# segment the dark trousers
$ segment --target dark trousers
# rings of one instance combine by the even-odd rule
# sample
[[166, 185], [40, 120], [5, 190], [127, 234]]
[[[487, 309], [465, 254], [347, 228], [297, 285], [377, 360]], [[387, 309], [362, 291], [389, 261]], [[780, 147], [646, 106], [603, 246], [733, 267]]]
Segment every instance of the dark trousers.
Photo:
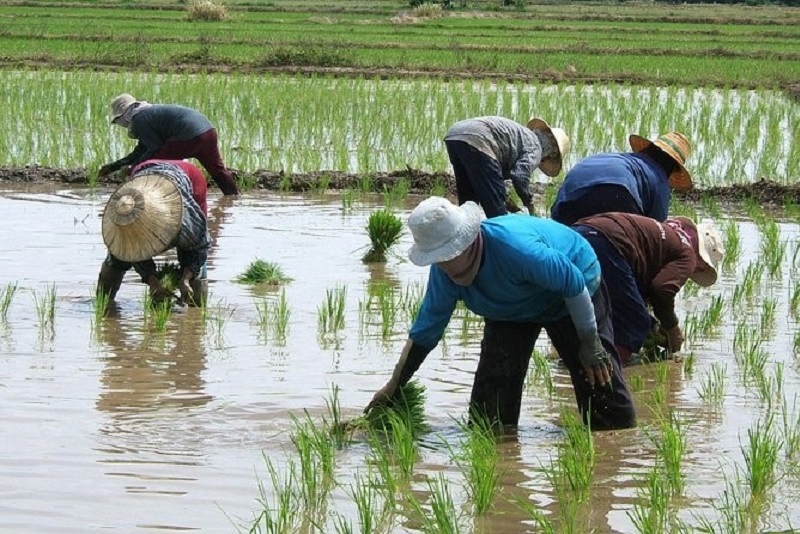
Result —
[[636, 425], [634, 405], [621, 371], [619, 357], [614, 347], [611, 320], [607, 307], [606, 287], [602, 284], [593, 298], [598, 329], [603, 345], [612, 358], [613, 371], [611, 386], [589, 386], [585, 372], [578, 358], [578, 342], [576, 330], [570, 316], [548, 323], [522, 323], [486, 320], [479, 363], [475, 376], [470, 403], [471, 413], [478, 414], [505, 425], [517, 426], [519, 419], [523, 389], [528, 366], [535, 343], [542, 329], [546, 331], [563, 362], [569, 370], [579, 410], [585, 423], [595, 430], [630, 428]]
[[643, 215], [642, 210], [634, 197], [624, 186], [612, 184], [603, 184], [588, 188], [584, 194], [578, 198], [571, 201], [561, 203], [551, 209], [551, 217], [558, 222], [570, 226], [582, 218], [609, 212], [622, 212]]
[[213, 128], [195, 138], [183, 141], [169, 140], [153, 155], [151, 159], [179, 159], [194, 158], [198, 160], [207, 171], [224, 195], [234, 195], [239, 193], [233, 174], [225, 166], [222, 160], [218, 145], [217, 131]]
[[600, 232], [589, 226], [578, 225], [572, 227], [590, 243], [596, 254], [601, 267], [603, 279], [607, 286], [609, 295], [615, 344], [626, 348], [633, 353], [639, 352], [653, 326], [653, 321], [640, 290], [635, 276], [629, 264], [612, 243]]
[[502, 170], [499, 162], [476, 149], [467, 143], [460, 141], [445, 141], [447, 152], [454, 171], [459, 205], [469, 201], [473, 201], [481, 205], [488, 218], [507, 214], [506, 201], [507, 195]]

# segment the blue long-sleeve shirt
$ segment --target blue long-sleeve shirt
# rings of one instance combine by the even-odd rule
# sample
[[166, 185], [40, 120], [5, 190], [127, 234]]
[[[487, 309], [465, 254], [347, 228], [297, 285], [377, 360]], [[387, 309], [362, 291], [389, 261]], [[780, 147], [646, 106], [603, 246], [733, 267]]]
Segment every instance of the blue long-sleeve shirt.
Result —
[[561, 205], [577, 199], [590, 192], [592, 187], [599, 185], [619, 185], [625, 187], [636, 201], [644, 215], [662, 222], [667, 219], [670, 196], [667, 172], [654, 160], [643, 153], [601, 153], [584, 158], [568, 171], [559, 190], [555, 202], [551, 209], [551, 218], [558, 218]]
[[458, 286], [435, 264], [431, 266], [426, 292], [418, 315], [408, 335], [417, 344], [430, 350], [439, 342], [459, 300], [463, 301], [468, 309], [480, 316], [493, 320], [546, 323], [562, 318], [569, 314], [564, 299], [578, 296], [586, 287], [591, 295], [599, 288], [601, 275], [599, 262], [589, 243], [575, 231], [552, 220], [514, 215], [508, 215], [485, 220], [481, 224], [483, 243], [483, 257], [481, 266], [472, 284], [468, 286]]

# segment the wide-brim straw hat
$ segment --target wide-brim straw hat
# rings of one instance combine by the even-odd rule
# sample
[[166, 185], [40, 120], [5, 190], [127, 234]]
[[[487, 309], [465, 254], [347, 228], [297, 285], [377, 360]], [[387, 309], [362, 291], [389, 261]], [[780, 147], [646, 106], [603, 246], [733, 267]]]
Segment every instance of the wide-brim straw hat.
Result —
[[149, 259], [167, 250], [180, 231], [183, 206], [182, 197], [176, 185], [162, 175], [146, 174], [137, 177], [119, 187], [111, 196], [106, 206], [102, 220], [102, 232], [104, 241], [110, 253], [118, 259], [128, 262], [137, 262]]
[[414, 243], [409, 250], [408, 255], [411, 262], [419, 266], [424, 266], [453, 259], [466, 250], [475, 240], [480, 230], [480, 224], [484, 216], [483, 210], [476, 203], [469, 201], [460, 206], [455, 205], [445, 198], [439, 197], [431, 197], [421, 202], [411, 213], [408, 220], [408, 225], [414, 239]]
[[724, 247], [722, 239], [713, 221], [705, 220], [697, 224], [689, 218], [679, 216], [672, 218], [679, 222], [684, 229], [688, 229], [690, 234], [696, 235], [697, 240], [693, 244], [696, 253], [706, 266], [703, 270], [694, 272], [690, 277], [698, 285], [705, 287], [715, 284], [718, 278], [718, 267], [724, 255]]
[[636, 134], [629, 135], [629, 142], [632, 149], [636, 152], [641, 152], [653, 145], [666, 154], [677, 163], [678, 169], [672, 172], [668, 178], [670, 187], [678, 191], [686, 191], [692, 188], [692, 180], [690, 174], [684, 167], [685, 163], [691, 152], [691, 146], [686, 137], [682, 134], [678, 132], [671, 132], [659, 137], [654, 141], [649, 140]]
[[111, 103], [111, 122], [113, 123], [123, 115], [132, 104], [136, 103], [136, 99], [131, 95], [127, 93], [123, 93], [114, 98]]
[[546, 175], [550, 177], [554, 177], [561, 173], [563, 165], [563, 159], [569, 150], [570, 146], [570, 141], [568, 136], [563, 129], [549, 126], [544, 120], [537, 118], [533, 118], [528, 122], [527, 127], [532, 130], [536, 130], [546, 135], [550, 138], [551, 144], [557, 147], [557, 154], [553, 155], [543, 155], [538, 168]]

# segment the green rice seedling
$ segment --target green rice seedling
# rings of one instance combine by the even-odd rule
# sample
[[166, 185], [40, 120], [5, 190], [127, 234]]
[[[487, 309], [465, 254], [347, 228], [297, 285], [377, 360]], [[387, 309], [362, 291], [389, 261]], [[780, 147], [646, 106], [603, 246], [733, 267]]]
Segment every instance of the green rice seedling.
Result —
[[560, 184], [548, 183], [545, 187], [544, 194], [543, 205], [548, 207], [548, 209], [554, 204], [558, 191]]
[[359, 178], [358, 185], [358, 190], [363, 194], [368, 194], [374, 192], [373, 178], [370, 174], [365, 174]]
[[280, 285], [291, 281], [292, 279], [286, 276], [278, 264], [260, 259], [257, 259], [250, 263], [247, 269], [235, 279], [236, 282], [244, 284], [257, 284]]
[[795, 395], [791, 406], [784, 397], [781, 407], [781, 414], [783, 425], [782, 440], [784, 447], [784, 456], [791, 461], [797, 461], [800, 450], [800, 411], [795, 411], [797, 404], [797, 394]]
[[332, 384], [329, 397], [325, 400], [329, 418], [324, 420], [330, 436], [333, 441], [334, 446], [340, 449], [351, 442], [351, 432], [348, 431], [348, 426], [342, 418], [341, 408], [339, 398], [339, 388], [337, 384]]
[[323, 506], [332, 487], [335, 458], [333, 441], [329, 439], [329, 433], [314, 423], [306, 411], [303, 420], [291, 415], [295, 428], [291, 436], [291, 440], [295, 447], [299, 460], [300, 494], [306, 514], [316, 517], [322, 510]]
[[461, 440], [460, 451], [456, 452], [446, 443], [450, 451], [451, 457], [465, 475], [467, 493], [474, 507], [476, 515], [482, 515], [488, 511], [492, 505], [497, 491], [500, 475], [498, 468], [500, 456], [497, 447], [496, 428], [487, 417], [472, 413], [469, 423], [460, 423], [460, 427], [467, 437]]
[[386, 415], [388, 426], [391, 430], [385, 432], [385, 436], [390, 446], [392, 454], [400, 474], [402, 478], [406, 480], [411, 477], [418, 455], [418, 447], [415, 436], [415, 429], [409, 419], [403, 414], [397, 411], [388, 411]]
[[721, 295], [716, 295], [711, 299], [711, 303], [709, 306], [702, 314], [700, 321], [700, 331], [705, 337], [715, 332], [721, 323], [724, 306], [724, 301]]
[[720, 219], [723, 215], [722, 208], [716, 196], [712, 194], [702, 194], [700, 198], [700, 205], [703, 211], [710, 217], [714, 219]]
[[377, 471], [378, 476], [375, 481], [376, 487], [381, 493], [386, 510], [390, 513], [394, 511], [400, 482], [406, 483], [409, 479], [395, 467], [392, 450], [387, 444], [386, 434], [375, 429], [368, 429], [367, 436], [370, 452], [366, 462]]
[[665, 389], [663, 385], [655, 388], [650, 392], [650, 399], [651, 407], [656, 414], [662, 413], [666, 405], [666, 394]]
[[333, 524], [336, 534], [354, 534], [352, 523], [348, 518], [337, 512], [334, 514]]
[[383, 209], [372, 213], [369, 218], [368, 223], [366, 227], [371, 244], [370, 248], [362, 259], [365, 263], [382, 262], [386, 262], [386, 254], [392, 246], [396, 244], [402, 235], [403, 228], [403, 224], [402, 220], [388, 209]]
[[414, 436], [416, 437], [429, 430], [425, 421], [424, 408], [426, 397], [425, 387], [416, 380], [412, 380], [400, 388], [394, 398], [386, 404], [373, 409], [362, 419], [367, 427], [390, 432], [392, 431], [392, 421], [389, 417], [391, 413], [396, 413], [401, 421], [406, 421]]
[[760, 319], [762, 333], [766, 334], [770, 332], [774, 332], [775, 326], [775, 314], [777, 305], [777, 301], [772, 298], [765, 298], [762, 304], [762, 310], [761, 321]]
[[[554, 521], [544, 514], [539, 504], [527, 499], [517, 497], [512, 500], [533, 522], [536, 528], [536, 532], [543, 534], [556, 534], [562, 532], [556, 528]], [[574, 513], [573, 515], [573, 523], [574, 521]]]
[[657, 435], [647, 434], [654, 445], [660, 458], [664, 479], [672, 495], [682, 495], [685, 485], [682, 464], [687, 448], [686, 432], [681, 419], [671, 412], [666, 416], [659, 416], [659, 430]]
[[449, 489], [449, 484], [444, 474], [440, 471], [436, 478], [428, 477], [427, 483], [430, 494], [430, 510], [426, 510], [420, 502], [412, 496], [408, 497], [409, 504], [416, 513], [416, 518], [422, 523], [422, 532], [448, 534], [455, 534], [462, 532], [458, 513]]
[[235, 306], [229, 306], [224, 300], [220, 300], [214, 308], [206, 315], [212, 326], [218, 348], [224, 345], [224, 331], [225, 327], [235, 312]]
[[283, 173], [281, 177], [278, 187], [279, 192], [284, 194], [290, 192], [292, 189], [292, 181], [291, 174], [287, 173]]
[[632, 392], [637, 393], [643, 391], [644, 387], [644, 379], [642, 375], [638, 373], [632, 373], [628, 378], [628, 384]]
[[773, 487], [777, 481], [776, 469], [778, 464], [778, 456], [781, 449], [781, 441], [773, 429], [773, 416], [769, 415], [765, 421], [758, 421], [747, 431], [748, 439], [746, 445], [740, 445], [746, 466], [745, 473], [745, 479], [750, 490], [751, 502], [755, 500], [762, 500], [765, 496], [767, 491]]
[[97, 291], [92, 298], [93, 309], [94, 313], [94, 324], [98, 326], [107, 313], [110, 305], [110, 294], [103, 291]]
[[330, 181], [331, 177], [327, 174], [322, 174], [314, 184], [312, 184], [312, 193], [318, 196], [324, 195], [328, 190], [330, 186]]
[[41, 295], [34, 290], [33, 295], [39, 324], [40, 328], [53, 327], [55, 315], [56, 289], [55, 284], [51, 284]]
[[151, 308], [152, 318], [153, 324], [157, 332], [162, 333], [166, 331], [166, 327], [171, 316], [172, 310], [172, 303], [169, 299], [165, 301], [153, 304]]
[[722, 534], [746, 532], [755, 532], [755, 528], [748, 531], [747, 527], [749, 523], [747, 510], [746, 499], [743, 489], [743, 485], [736, 476], [734, 481], [729, 480], [727, 474], [723, 473], [725, 480], [725, 489], [720, 497], [712, 500], [712, 505], [720, 516], [716, 522], [704, 516], [699, 517], [695, 515], [697, 526], [695, 531], [710, 534]]
[[266, 297], [262, 297], [254, 301], [257, 316], [256, 320], [260, 334], [264, 340], [268, 337], [267, 335], [269, 327], [271, 323], [270, 306], [270, 300]]
[[697, 358], [695, 351], [689, 351], [685, 356], [683, 360], [682, 365], [683, 371], [687, 378], [691, 378], [693, 374]]
[[800, 307], [800, 282], [795, 282], [793, 285], [791, 294], [790, 298], [790, 302], [789, 306], [792, 314], [796, 319], [798, 315], [798, 310]]
[[566, 484], [574, 494], [578, 502], [583, 502], [588, 496], [588, 492], [592, 481], [596, 460], [596, 455], [590, 425], [584, 425], [579, 416], [565, 407], [561, 412], [562, 424], [565, 434], [565, 438], [558, 448], [557, 460], [558, 470], [563, 479], [559, 484]]
[[386, 508], [380, 506], [380, 495], [377, 482], [374, 478], [374, 475], [370, 472], [363, 476], [358, 472], [356, 472], [348, 494], [350, 495], [356, 506], [360, 534], [370, 534], [379, 531], [379, 526], [381, 522], [382, 509]]
[[10, 307], [18, 288], [17, 282], [9, 282], [0, 292], [0, 317], [3, 321], [7, 320]]
[[445, 183], [441, 179], [437, 178], [433, 183], [428, 193], [429, 196], [433, 196], [444, 197], [447, 195], [447, 187]]
[[272, 460], [262, 453], [270, 478], [272, 499], [268, 498], [269, 493], [261, 480], [258, 481], [260, 512], [254, 519], [249, 528], [249, 533], [256, 533], [283, 534], [296, 531], [298, 525], [302, 515], [301, 501], [296, 490], [298, 482], [296, 466], [292, 460], [287, 463], [283, 480]]
[[321, 334], [325, 334], [335, 332], [344, 328], [345, 322], [344, 318], [347, 290], [347, 286], [339, 286], [332, 289], [326, 289], [326, 297], [322, 304], [318, 307], [318, 329]]
[[722, 263], [722, 267], [725, 272], [729, 272], [735, 268], [739, 261], [741, 254], [741, 237], [738, 223], [734, 219], [729, 219], [724, 226], [724, 235], [723, 239], [725, 252]]
[[401, 178], [390, 187], [388, 188], [384, 185], [383, 199], [384, 197], [384, 204], [386, 208], [392, 208], [402, 204], [406, 199], [409, 193], [410, 185], [407, 179]]
[[689, 297], [697, 296], [700, 290], [700, 286], [694, 282], [690, 279], [683, 287], [682, 292], [683, 296], [688, 298]]
[[381, 322], [381, 338], [385, 340], [388, 339], [394, 330], [397, 318], [396, 291], [392, 286], [384, 285], [378, 295], [378, 300]]
[[699, 396], [705, 401], [717, 405], [721, 405], [724, 398], [724, 394], [726, 367], [725, 363], [716, 362], [711, 364], [709, 372], [705, 376], [701, 383], [698, 392]]
[[781, 272], [781, 267], [783, 263], [785, 252], [785, 247], [780, 238], [780, 231], [776, 221], [772, 218], [768, 218], [759, 226], [762, 234], [762, 238], [760, 246], [761, 254], [760, 260], [764, 263], [771, 278], [777, 277]]
[[347, 189], [342, 192], [341, 196], [342, 210], [343, 213], [350, 213], [352, 212], [356, 196], [355, 191], [351, 189]]
[[799, 330], [795, 332], [794, 337], [793, 344], [794, 354], [796, 355], [800, 354], [800, 330]]
[[656, 363], [656, 383], [659, 385], [665, 385], [668, 379], [669, 367], [667, 363], [663, 361]]
[[637, 491], [637, 499], [631, 511], [626, 513], [631, 520], [636, 531], [641, 534], [660, 534], [669, 531], [669, 516], [668, 512], [669, 496], [664, 483], [664, 476], [660, 465], [658, 461], [649, 473], [644, 487], [640, 487]]
[[555, 391], [555, 386], [552, 374], [550, 362], [543, 352], [534, 349], [531, 358], [531, 365], [528, 371], [528, 384], [543, 384], [549, 398], [553, 398]]
[[272, 308], [273, 326], [276, 339], [280, 342], [284, 342], [288, 334], [289, 320], [291, 313], [286, 297], [285, 289], [282, 289], [280, 294], [277, 300], [274, 304]]

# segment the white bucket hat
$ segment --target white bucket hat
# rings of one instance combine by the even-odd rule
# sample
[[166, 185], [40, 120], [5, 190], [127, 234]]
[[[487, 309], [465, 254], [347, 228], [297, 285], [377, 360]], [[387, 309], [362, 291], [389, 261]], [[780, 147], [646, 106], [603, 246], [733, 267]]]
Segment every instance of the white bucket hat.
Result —
[[550, 177], [556, 177], [562, 170], [564, 156], [568, 153], [570, 146], [570, 141], [568, 136], [563, 129], [549, 126], [544, 120], [537, 118], [532, 118], [527, 125], [529, 129], [538, 131], [549, 137], [551, 141], [558, 149], [557, 154], [550, 156], [544, 155], [540, 162], [539, 169], [546, 175]]
[[469, 201], [459, 207], [442, 197], [431, 197], [421, 202], [411, 213], [408, 220], [408, 225], [414, 239], [414, 243], [409, 250], [408, 256], [411, 262], [419, 266], [424, 266], [453, 259], [467, 249], [478, 235], [481, 221], [484, 217], [483, 211], [476, 203]]
[[150, 259], [169, 248], [181, 229], [183, 203], [181, 193], [173, 182], [163, 176], [152, 174], [145, 174], [137, 177], [121, 186], [112, 194], [103, 213], [102, 224], [103, 239], [111, 254], [122, 261], [137, 262]]
[[717, 282], [718, 274], [717, 268], [724, 255], [724, 247], [722, 239], [713, 221], [708, 218], [695, 225], [694, 221], [685, 217], [674, 217], [674, 220], [679, 221], [681, 225], [684, 229], [693, 230], [697, 237], [697, 242], [692, 245], [696, 246], [695, 252], [706, 265], [705, 269], [695, 272], [689, 277], [700, 286], [707, 287], [712, 285]]
[[127, 93], [123, 93], [114, 98], [111, 103], [111, 122], [113, 123], [123, 115], [132, 104], [136, 103], [136, 99], [131, 95]]

